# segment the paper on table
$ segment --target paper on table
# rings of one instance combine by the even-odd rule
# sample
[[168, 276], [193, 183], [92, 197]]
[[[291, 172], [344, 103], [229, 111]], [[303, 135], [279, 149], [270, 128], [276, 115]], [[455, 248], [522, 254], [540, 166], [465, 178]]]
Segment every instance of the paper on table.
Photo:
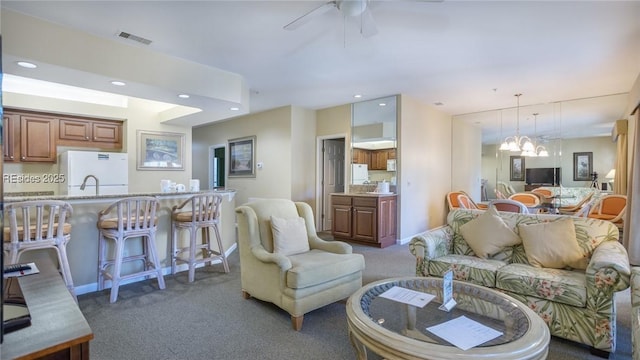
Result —
[[419, 307], [423, 307], [432, 300], [436, 296], [429, 294], [425, 293], [404, 288], [398, 286], [394, 286], [380, 295], [380, 297], [415, 306]]
[[25, 270], [6, 273], [3, 274], [4, 278], [13, 277], [17, 277], [29, 275], [39, 273], [39, 271], [35, 263], [32, 262], [27, 264], [31, 267], [31, 269]]
[[457, 318], [425, 329], [463, 350], [467, 350], [471, 348], [486, 342], [502, 335], [503, 333], [481, 324], [464, 316], [461, 316]]

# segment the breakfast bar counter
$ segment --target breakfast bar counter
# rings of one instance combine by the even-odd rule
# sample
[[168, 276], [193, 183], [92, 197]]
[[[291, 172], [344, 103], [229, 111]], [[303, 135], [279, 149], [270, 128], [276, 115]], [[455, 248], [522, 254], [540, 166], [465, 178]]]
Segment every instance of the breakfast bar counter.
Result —
[[[74, 196], [60, 195], [13, 197], [8, 196], [4, 198], [4, 203], [32, 200], [63, 200], [71, 204], [73, 212], [69, 221], [72, 226], [71, 235], [71, 240], [67, 246], [68, 258], [77, 295], [97, 291], [98, 236], [97, 221], [99, 212], [114, 202], [125, 197], [136, 196], [156, 196], [160, 202], [158, 214], [158, 229], [156, 235], [156, 242], [161, 264], [165, 274], [169, 274], [171, 267], [171, 211], [172, 207], [181, 203], [198, 192], [184, 192], [162, 193], [136, 193], [113, 195], [92, 195]], [[236, 247], [235, 210], [235, 190], [216, 190], [223, 198], [219, 228], [225, 253], [230, 254]], [[56, 262], [56, 253], [52, 250], [48, 253], [41, 251], [26, 252], [21, 258], [21, 262], [30, 262], [47, 255]], [[126, 250], [136, 254], [139, 250], [142, 242], [131, 241]], [[188, 240], [188, 232], [181, 232], [180, 241], [186, 244]], [[178, 271], [187, 270], [187, 265], [178, 265]], [[217, 243], [213, 241], [212, 248], [217, 251]]]

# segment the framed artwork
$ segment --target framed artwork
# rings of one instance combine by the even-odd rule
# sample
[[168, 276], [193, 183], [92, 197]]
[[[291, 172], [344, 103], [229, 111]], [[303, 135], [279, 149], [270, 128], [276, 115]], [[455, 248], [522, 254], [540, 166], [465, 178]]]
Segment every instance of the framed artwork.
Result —
[[593, 152], [574, 152], [573, 155], [573, 181], [588, 181], [592, 180], [591, 175], [593, 172], [592, 166], [593, 166]]
[[525, 158], [522, 156], [510, 156], [510, 181], [525, 181]]
[[228, 177], [255, 177], [255, 156], [256, 136], [246, 137], [228, 140], [228, 150], [229, 156]]
[[185, 134], [179, 133], [162, 132], [139, 130], [137, 132], [137, 170], [184, 170]]

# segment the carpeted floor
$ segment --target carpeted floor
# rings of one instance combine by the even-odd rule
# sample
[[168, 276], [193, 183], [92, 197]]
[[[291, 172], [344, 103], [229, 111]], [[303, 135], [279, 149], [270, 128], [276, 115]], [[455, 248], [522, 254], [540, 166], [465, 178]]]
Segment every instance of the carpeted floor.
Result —
[[[335, 303], [306, 314], [302, 331], [292, 331], [289, 315], [273, 305], [252, 299], [243, 300], [240, 290], [239, 258], [236, 250], [230, 257], [231, 273], [223, 274], [221, 265], [196, 270], [196, 282], [188, 283], [186, 271], [166, 278], [167, 288], [159, 291], [155, 279], [122, 286], [119, 299], [114, 305], [108, 302], [108, 291], [79, 295], [79, 304], [95, 335], [90, 345], [91, 358], [99, 360], [148, 359], [159, 360], [168, 359], [355, 359], [355, 353], [347, 337], [345, 306], [344, 302]], [[383, 249], [354, 245], [354, 251], [365, 256], [366, 268], [363, 278], [364, 283], [397, 276], [410, 276], [414, 274], [414, 259], [406, 246], [396, 245]], [[618, 294], [618, 348], [609, 359], [631, 359], [630, 330], [630, 299], [628, 290]], [[601, 359], [590, 354], [587, 347], [552, 337], [548, 360], [590, 360]]]

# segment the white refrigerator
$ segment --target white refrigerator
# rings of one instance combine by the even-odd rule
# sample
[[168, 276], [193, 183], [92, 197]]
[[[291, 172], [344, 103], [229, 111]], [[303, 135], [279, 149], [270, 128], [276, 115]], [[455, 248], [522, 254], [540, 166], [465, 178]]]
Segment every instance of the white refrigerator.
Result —
[[[100, 195], [124, 194], [128, 193], [128, 153], [103, 152], [85, 151], [67, 151], [59, 155], [60, 174], [64, 175], [65, 181], [60, 183], [59, 189], [61, 195], [90, 195], [92, 196], [96, 194], [96, 180], [92, 177], [86, 177], [91, 174], [98, 179]], [[84, 190], [80, 189], [86, 178]]]
[[358, 185], [360, 184], [364, 184], [365, 181], [368, 181], [368, 165], [366, 164], [352, 164], [352, 184]]

